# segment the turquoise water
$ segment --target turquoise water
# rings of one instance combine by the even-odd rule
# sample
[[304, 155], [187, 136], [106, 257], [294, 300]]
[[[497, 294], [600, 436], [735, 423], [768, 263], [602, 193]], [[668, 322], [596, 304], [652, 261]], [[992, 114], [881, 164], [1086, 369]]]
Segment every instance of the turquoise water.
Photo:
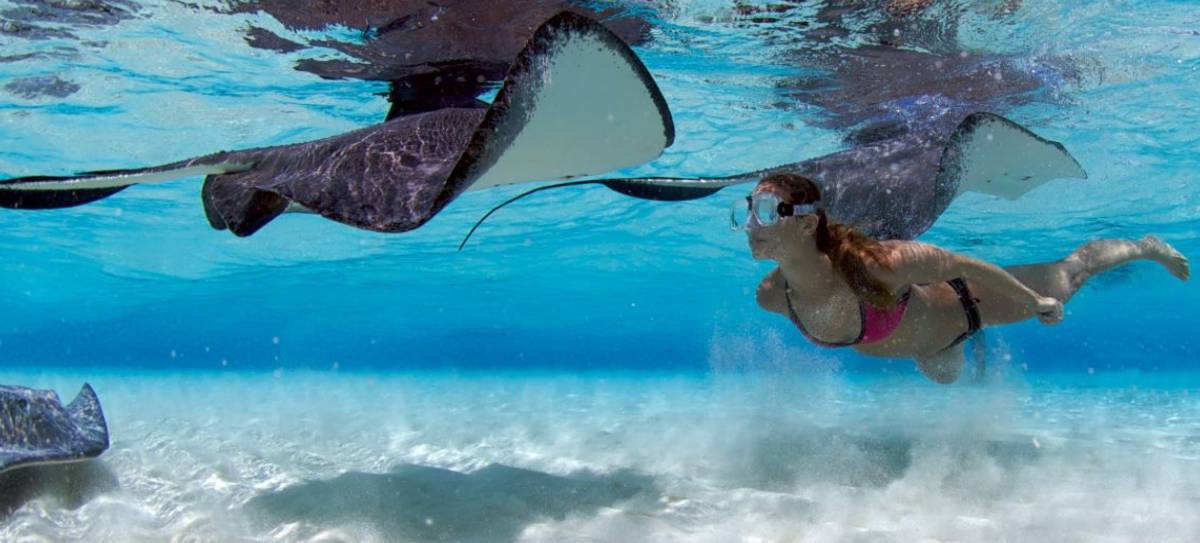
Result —
[[[249, 239], [209, 230], [199, 204], [199, 179], [133, 188], [87, 207], [44, 213], [0, 212], [0, 382], [52, 388], [69, 398], [83, 380], [95, 385], [108, 415], [114, 443], [81, 485], [54, 480], [0, 521], [0, 540], [179, 541], [914, 541], [1187, 541], [1200, 531], [1200, 372], [1194, 312], [1200, 309], [1200, 289], [1140, 263], [1095, 280], [1071, 302], [1061, 326], [1026, 323], [990, 331], [993, 375], [983, 384], [930, 385], [905, 361], [882, 361], [810, 346], [785, 320], [755, 308], [752, 289], [770, 266], [750, 259], [743, 236], [727, 229], [727, 206], [743, 186], [697, 201], [667, 204], [638, 201], [595, 187], [545, 193], [499, 212], [460, 253], [456, 245], [476, 218], [517, 191], [501, 189], [466, 194], [420, 230], [400, 235], [374, 234], [308, 216], [286, 215]], [[1056, 259], [1088, 239], [1158, 234], [1188, 256], [1200, 255], [1200, 193], [1193, 178], [1200, 164], [1200, 5], [1187, 2], [1080, 2], [1025, 2], [1003, 16], [994, 14], [1012, 2], [946, 2], [937, 7], [960, 18], [956, 40], [976, 54], [1012, 54], [1032, 70], [1044, 59], [1069, 59], [1073, 72], [1004, 114], [1072, 150], [1090, 179], [1053, 181], [1016, 202], [966, 194], [920, 239], [1004, 264]], [[69, 27], [78, 39], [31, 40], [0, 33], [0, 82], [51, 75], [79, 86], [68, 97], [28, 96], [0, 89], [0, 178], [155, 164], [213, 151], [304, 141], [379, 122], [387, 110], [383, 83], [323, 80], [291, 68], [297, 59], [326, 52], [274, 53], [246, 46], [242, 32], [250, 22], [300, 41], [321, 36], [289, 31], [266, 15], [223, 15], [191, 4], [147, 2], [119, 24]], [[843, 148], [842, 133], [819, 127], [823, 112], [787, 96], [808, 68], [797, 62], [786, 21], [762, 24], [721, 1], [635, 4], [655, 19], [650, 41], [637, 48], [674, 112], [678, 137], [660, 159], [623, 174], [722, 175], [813, 157]]]

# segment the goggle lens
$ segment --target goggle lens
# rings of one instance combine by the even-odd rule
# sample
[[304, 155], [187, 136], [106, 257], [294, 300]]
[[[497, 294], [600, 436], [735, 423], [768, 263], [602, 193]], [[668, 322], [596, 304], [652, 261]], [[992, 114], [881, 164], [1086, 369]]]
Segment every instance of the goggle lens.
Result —
[[[773, 194], [765, 192], [734, 201], [731, 206], [730, 217], [730, 222], [732, 230], [760, 228], [773, 225], [781, 218], [779, 212], [781, 205], [779, 198]], [[812, 204], [802, 206], [796, 206], [796, 210], [813, 208]]]
[[817, 209], [817, 202], [786, 206], [782, 205], [778, 197], [773, 194], [764, 192], [736, 200], [732, 203], [730, 211], [730, 225], [732, 230], [751, 229], [765, 227], [775, 224], [781, 218], [780, 209], [785, 208], [786, 216], [792, 216], [816, 213]]

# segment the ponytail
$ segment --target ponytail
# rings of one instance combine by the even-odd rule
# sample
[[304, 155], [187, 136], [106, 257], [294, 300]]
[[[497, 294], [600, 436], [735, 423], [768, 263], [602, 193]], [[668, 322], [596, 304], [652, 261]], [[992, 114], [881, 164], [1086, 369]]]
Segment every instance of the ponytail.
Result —
[[861, 299], [880, 309], [887, 309], [896, 305], [896, 297], [884, 283], [876, 278], [868, 269], [866, 260], [869, 258], [877, 264], [887, 265], [883, 248], [879, 242], [845, 225], [830, 222], [824, 210], [820, 208], [817, 212], [818, 220], [815, 236], [817, 249], [828, 257], [836, 273], [843, 278]]

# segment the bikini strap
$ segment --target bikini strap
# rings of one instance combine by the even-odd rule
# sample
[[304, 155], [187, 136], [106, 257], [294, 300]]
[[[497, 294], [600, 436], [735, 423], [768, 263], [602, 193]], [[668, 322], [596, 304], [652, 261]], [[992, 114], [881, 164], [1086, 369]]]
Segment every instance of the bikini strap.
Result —
[[955, 278], [947, 282], [955, 291], [963, 308], [967, 321], [968, 329], [957, 337], [951, 344], [946, 347], [947, 349], [955, 346], [961, 343], [973, 335], [982, 328], [982, 322], [978, 307], [978, 300], [971, 295], [969, 288], [966, 282], [963, 278]]
[[834, 343], [824, 341], [817, 338], [810, 334], [804, 326], [792, 303], [790, 294], [791, 290], [786, 278], [784, 277], [785, 297], [790, 319], [794, 324], [808, 340], [820, 346], [834, 348], [852, 346], [860, 343], [866, 332], [866, 315], [860, 299], [859, 303], [860, 325], [860, 334], [853, 340], [848, 342]]

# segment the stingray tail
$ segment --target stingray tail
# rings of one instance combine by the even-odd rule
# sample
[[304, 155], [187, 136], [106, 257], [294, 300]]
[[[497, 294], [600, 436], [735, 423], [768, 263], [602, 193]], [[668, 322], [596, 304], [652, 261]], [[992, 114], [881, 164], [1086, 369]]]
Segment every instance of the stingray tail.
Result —
[[252, 165], [229, 162], [221, 162], [209, 164], [193, 164], [185, 162], [147, 168], [120, 170], [90, 171], [71, 176], [34, 176], [0, 180], [0, 208], [19, 209], [52, 209], [78, 206], [108, 197], [132, 185], [163, 182], [182, 178], [242, 171], [249, 169]]
[[763, 172], [758, 171], [723, 177], [680, 178], [621, 178], [574, 181], [546, 185], [525, 191], [493, 207], [476, 222], [464, 237], [458, 248], [460, 252], [474, 233], [485, 221], [502, 208], [533, 194], [548, 190], [583, 185], [602, 185], [616, 192], [640, 199], [669, 202], [690, 200], [706, 197], [728, 186], [756, 181]]
[[954, 195], [967, 191], [979, 192], [1014, 200], [1050, 180], [1061, 178], [1087, 178], [1086, 172], [1061, 143], [1044, 139], [1019, 124], [995, 114], [980, 112], [969, 115], [956, 129], [942, 155], [938, 176], [939, 186], [950, 187]]

